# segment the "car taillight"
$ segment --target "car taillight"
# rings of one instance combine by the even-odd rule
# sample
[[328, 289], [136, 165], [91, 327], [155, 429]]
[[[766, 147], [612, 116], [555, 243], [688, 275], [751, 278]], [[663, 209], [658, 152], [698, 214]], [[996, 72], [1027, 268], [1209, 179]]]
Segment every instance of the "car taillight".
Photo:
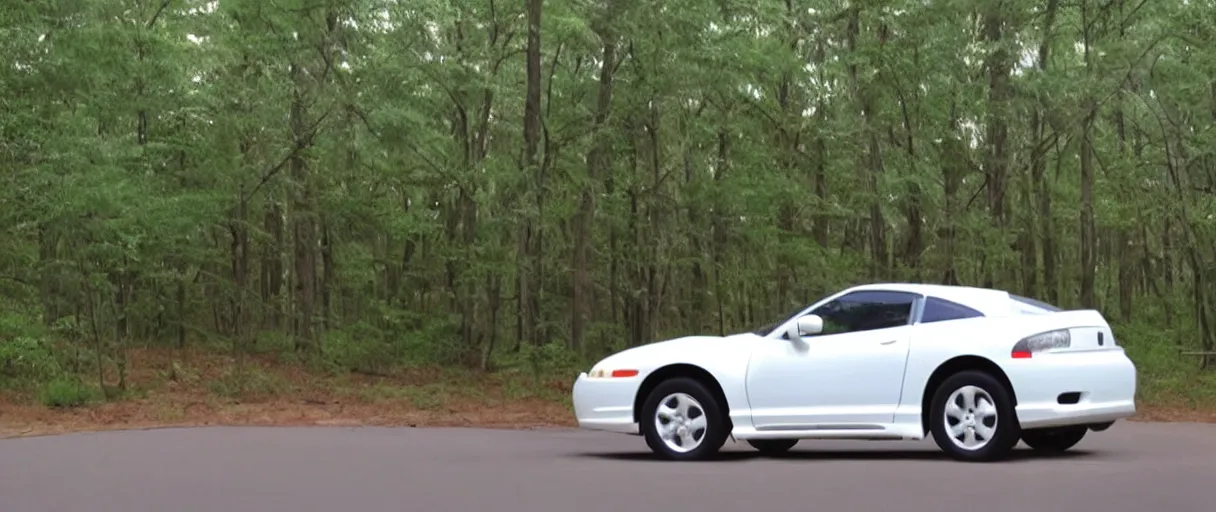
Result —
[[1011, 353], [1012, 358], [1031, 358], [1033, 354], [1044, 351], [1057, 348], [1066, 348], [1070, 346], [1071, 342], [1071, 337], [1068, 329], [1062, 329], [1036, 334], [1019, 340], [1014, 346]]

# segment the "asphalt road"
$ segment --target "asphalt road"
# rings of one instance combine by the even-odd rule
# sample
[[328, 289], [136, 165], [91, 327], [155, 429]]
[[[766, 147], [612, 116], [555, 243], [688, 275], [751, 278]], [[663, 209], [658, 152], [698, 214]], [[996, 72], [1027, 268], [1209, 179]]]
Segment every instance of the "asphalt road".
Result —
[[652, 460], [640, 438], [614, 434], [559, 430], [521, 431], [446, 429], [220, 427], [96, 433], [0, 440], [0, 512], [304, 512], [308, 511], [483, 512], [761, 511], [773, 510], [938, 512], [958, 508], [979, 512], [1022, 511], [1051, 512], [1079, 511], [1136, 512], [1151, 510], [1213, 512], [1216, 506], [1216, 425], [1119, 423], [1108, 431], [1087, 436], [1069, 455], [1040, 457], [1021, 446], [1014, 460], [996, 464], [964, 464], [945, 459], [931, 442], [801, 442], [787, 458], [761, 458], [745, 444], [728, 444], [724, 460], [706, 463], [671, 463]]

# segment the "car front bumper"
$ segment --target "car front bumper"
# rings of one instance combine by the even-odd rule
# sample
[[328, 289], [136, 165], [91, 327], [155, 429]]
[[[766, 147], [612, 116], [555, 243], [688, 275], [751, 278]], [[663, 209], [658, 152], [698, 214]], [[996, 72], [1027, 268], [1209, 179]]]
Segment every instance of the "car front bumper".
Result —
[[639, 434], [639, 427], [633, 416], [633, 404], [641, 381], [637, 378], [591, 378], [584, 372], [578, 376], [573, 386], [572, 397], [575, 414], [579, 427], [584, 429], [629, 434]]

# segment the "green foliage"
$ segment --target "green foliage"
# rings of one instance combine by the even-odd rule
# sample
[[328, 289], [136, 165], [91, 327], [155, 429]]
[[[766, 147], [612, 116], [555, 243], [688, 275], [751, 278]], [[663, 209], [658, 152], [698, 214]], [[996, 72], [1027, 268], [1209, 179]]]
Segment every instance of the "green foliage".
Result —
[[49, 382], [39, 391], [38, 398], [41, 403], [49, 407], [68, 408], [84, 406], [97, 401], [101, 398], [101, 393], [96, 387], [86, 384], [75, 378], [67, 377], [59, 377]]
[[1181, 345], [1175, 342], [1189, 330], [1164, 328], [1159, 324], [1135, 322], [1131, 324], [1113, 326], [1118, 342], [1127, 352], [1129, 357], [1136, 363], [1138, 372], [1138, 399], [1150, 404], [1162, 404], [1191, 407], [1216, 403], [1216, 373], [1200, 370], [1199, 358], [1180, 354]]
[[61, 375], [63, 371], [52, 347], [42, 338], [19, 337], [5, 341], [0, 341], [0, 388], [16, 388], [50, 382]]
[[395, 357], [393, 345], [385, 340], [384, 333], [366, 323], [358, 323], [340, 330], [326, 333], [322, 343], [322, 349], [325, 360], [341, 371], [354, 371], [373, 374], [382, 373], [399, 365], [400, 361]]
[[[556, 343], [548, 343], [543, 345], [535, 346], [529, 345], [522, 348], [516, 360], [525, 368], [534, 379], [555, 375], [571, 379], [577, 376], [579, 372], [589, 370], [588, 362], [562, 344]], [[507, 364], [512, 363], [509, 358]]]
[[[674, 336], [738, 332], [764, 323], [845, 285], [881, 280], [989, 284], [1070, 307], [1095, 307], [1120, 324], [1152, 390], [1180, 395], [1212, 383], [1193, 363], [1146, 341], [1160, 335], [1192, 349], [1216, 350], [1216, 192], [1214, 93], [1216, 28], [1204, 2], [997, 2], [871, 2], [809, 1], [544, 2], [539, 53], [529, 66], [527, 2], [346, 0], [98, 2], [16, 2], [0, 11], [0, 178], [0, 386], [30, 390], [79, 374], [107, 389], [123, 387], [131, 348], [204, 346], [234, 354], [274, 353], [324, 372], [388, 374], [406, 367], [456, 366], [566, 379], [606, 353]], [[235, 370], [212, 386], [223, 396], [280, 392], [280, 385]]]

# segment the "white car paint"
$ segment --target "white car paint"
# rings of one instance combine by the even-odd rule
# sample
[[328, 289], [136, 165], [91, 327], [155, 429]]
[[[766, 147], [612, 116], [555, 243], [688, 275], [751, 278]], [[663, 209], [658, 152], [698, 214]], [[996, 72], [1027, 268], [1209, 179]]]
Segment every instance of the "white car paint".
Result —
[[[1015, 300], [1005, 291], [969, 287], [899, 283], [884, 283], [851, 287], [813, 304], [763, 336], [749, 333], [726, 336], [690, 336], [628, 349], [603, 359], [573, 383], [573, 404], [579, 426], [586, 429], [640, 434], [633, 407], [646, 397], [639, 396], [640, 387], [653, 372], [672, 365], [694, 366], [708, 373], [720, 385], [732, 426], [730, 434], [738, 440], [836, 438], [920, 440], [927, 436], [922, 409], [932, 374], [956, 357], [981, 358], [997, 365], [1007, 378], [1016, 402], [1016, 415], [1021, 428], [1107, 423], [1135, 414], [1136, 368], [1116, 342], [1104, 317], [1095, 310], [1053, 311]], [[914, 303], [910, 324], [865, 331], [804, 337], [794, 341], [782, 338], [799, 317], [843, 295], [866, 290], [908, 292], [922, 296]], [[1070, 329], [1072, 345], [1036, 353], [1030, 358], [1012, 358], [1014, 344], [1028, 336], [1058, 329]], [[925, 297], [938, 297], [979, 311], [984, 317], [920, 323]], [[1069, 392], [1080, 392], [1080, 400], [1071, 404], [1058, 403], [1057, 396]], [[637, 371], [636, 376], [612, 377], [614, 370]]]

